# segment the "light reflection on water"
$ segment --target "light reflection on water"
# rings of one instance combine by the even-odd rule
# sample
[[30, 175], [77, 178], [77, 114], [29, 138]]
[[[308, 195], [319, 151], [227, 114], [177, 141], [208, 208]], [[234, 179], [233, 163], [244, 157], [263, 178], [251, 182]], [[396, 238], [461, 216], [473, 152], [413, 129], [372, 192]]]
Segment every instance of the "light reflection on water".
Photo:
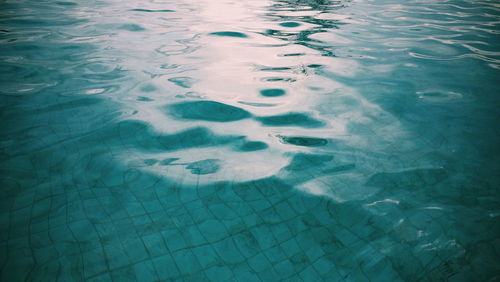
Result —
[[0, 183], [5, 195], [2, 201], [1, 264], [2, 280], [78, 280], [98, 278], [105, 280], [277, 280], [299, 278], [306, 281], [333, 280], [363, 281], [424, 280], [488, 281], [496, 278], [499, 168], [494, 158], [498, 152], [498, 75], [499, 61], [498, 20], [500, 7], [493, 1], [354, 1], [302, 0], [272, 1], [108, 1], [77, 2], [33, 1], [5, 1], [0, 4], [0, 78], [1, 88]]
[[[339, 17], [337, 11], [347, 3], [328, 3], [310, 6], [305, 3], [274, 3], [255, 1], [241, 3], [210, 1], [206, 3], [197, 2], [188, 17], [172, 18], [181, 22], [178, 26], [185, 26], [184, 21], [188, 21], [188, 30], [156, 50], [163, 56], [164, 68], [169, 68], [168, 73], [155, 73], [148, 85], [159, 88], [160, 100], [187, 106], [177, 111], [149, 102], [134, 118], [141, 120], [164, 132], [175, 132], [190, 126], [208, 126], [215, 134], [243, 136], [249, 140], [267, 143], [265, 150], [235, 153], [233, 149], [226, 150], [225, 146], [193, 148], [190, 153], [182, 152], [180, 161], [196, 161], [198, 151], [205, 156], [216, 156], [222, 163], [217, 172], [183, 180], [200, 183], [224, 180], [243, 181], [263, 178], [278, 174], [297, 152], [319, 153], [330, 152], [336, 140], [359, 149], [369, 150], [382, 142], [386, 143], [395, 142], [395, 136], [404, 134], [404, 130], [390, 114], [357, 93], [355, 89], [327, 75], [355, 78], [360, 64], [352, 58], [334, 56], [330, 50], [353, 43], [337, 32], [343, 22], [332, 18]], [[393, 132], [391, 137], [380, 136], [376, 142], [368, 142], [366, 137], [348, 132], [345, 127], [351, 122], [358, 122], [365, 126]], [[323, 146], [308, 146], [307, 142], [291, 144], [283, 141], [279, 136], [318, 140]], [[193, 116], [180, 111], [193, 111], [198, 113], [210, 107], [210, 102], [220, 103], [217, 109]], [[248, 117], [234, 118], [233, 110], [249, 112]], [[183, 175], [183, 167], [177, 165], [174, 176]], [[175, 97], [167, 94], [160, 89], [176, 93]], [[179, 151], [166, 156], [179, 157]], [[377, 116], [382, 122], [375, 121], [369, 116]], [[152, 167], [158, 174], [163, 168]], [[334, 41], [336, 45], [324, 44], [329, 41]], [[191, 103], [198, 100], [209, 102]]]

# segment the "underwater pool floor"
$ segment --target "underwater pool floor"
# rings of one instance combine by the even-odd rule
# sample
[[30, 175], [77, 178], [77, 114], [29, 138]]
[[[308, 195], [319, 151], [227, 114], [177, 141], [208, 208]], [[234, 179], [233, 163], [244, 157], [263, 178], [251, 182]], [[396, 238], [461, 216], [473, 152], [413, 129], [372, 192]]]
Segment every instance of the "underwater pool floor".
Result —
[[499, 27], [500, 7], [496, 1], [434, 1], [228, 0], [60, 1], [4, 0], [0, 5], [0, 281], [27, 281], [500, 281], [500, 183], [499, 86], [500, 52]]

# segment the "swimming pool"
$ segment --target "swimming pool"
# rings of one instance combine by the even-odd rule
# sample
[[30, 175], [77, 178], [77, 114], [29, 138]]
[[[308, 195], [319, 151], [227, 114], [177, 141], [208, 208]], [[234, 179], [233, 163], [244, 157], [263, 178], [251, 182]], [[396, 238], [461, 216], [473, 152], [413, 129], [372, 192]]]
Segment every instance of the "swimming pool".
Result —
[[1, 203], [0, 262], [2, 281], [207, 281], [493, 281], [500, 278], [499, 171], [499, 29], [500, 6], [494, 1], [394, 1], [269, 0], [95, 1], [6, 1], [0, 2], [0, 103], [1, 107], [0, 164]]

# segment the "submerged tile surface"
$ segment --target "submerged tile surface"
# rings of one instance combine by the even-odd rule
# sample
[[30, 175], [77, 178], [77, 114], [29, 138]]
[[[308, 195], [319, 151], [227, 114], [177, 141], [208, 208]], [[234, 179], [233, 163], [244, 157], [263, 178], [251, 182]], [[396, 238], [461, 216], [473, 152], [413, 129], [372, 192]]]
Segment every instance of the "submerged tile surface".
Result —
[[5, 0], [0, 6], [0, 281], [495, 281], [499, 279], [499, 167], [496, 158], [499, 152], [498, 111], [498, 5], [490, 1], [474, 2], [451, 0], [445, 3], [385, 0], [375, 3], [359, 1], [118, 1], [106, 0], [79, 2]]

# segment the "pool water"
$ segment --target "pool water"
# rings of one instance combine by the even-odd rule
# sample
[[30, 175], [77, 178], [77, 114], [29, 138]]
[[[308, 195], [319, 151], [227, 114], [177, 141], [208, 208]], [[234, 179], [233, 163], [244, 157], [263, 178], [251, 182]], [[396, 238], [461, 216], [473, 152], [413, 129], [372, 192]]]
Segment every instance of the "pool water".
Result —
[[329, 0], [155, 0], [143, 1], [91, 0], [86, 1], [0, 0], [0, 272], [2, 281], [496, 281], [500, 280], [500, 168], [497, 160], [500, 153], [500, 28], [500, 6], [496, 0], [378, 0], [333, 1]]

